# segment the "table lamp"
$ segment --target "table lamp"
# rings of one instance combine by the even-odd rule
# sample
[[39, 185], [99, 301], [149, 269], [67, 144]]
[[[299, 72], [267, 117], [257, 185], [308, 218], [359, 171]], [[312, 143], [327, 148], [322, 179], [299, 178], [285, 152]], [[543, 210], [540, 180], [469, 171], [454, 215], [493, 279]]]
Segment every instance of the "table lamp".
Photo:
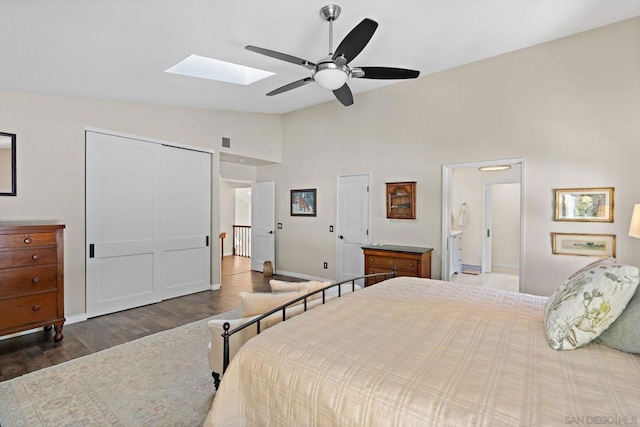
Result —
[[629, 236], [640, 238], [640, 204], [635, 204], [632, 216], [629, 232]]

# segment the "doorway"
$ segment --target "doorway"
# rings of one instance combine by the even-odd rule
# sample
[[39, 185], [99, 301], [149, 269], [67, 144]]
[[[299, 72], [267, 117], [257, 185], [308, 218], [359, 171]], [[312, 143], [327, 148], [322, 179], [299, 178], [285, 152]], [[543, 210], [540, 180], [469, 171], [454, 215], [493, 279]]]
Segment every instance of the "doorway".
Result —
[[[521, 158], [443, 165], [442, 240], [442, 280], [463, 279], [455, 281], [479, 282], [482, 286], [504, 288], [517, 291], [523, 287], [524, 267], [524, 188], [525, 160]], [[494, 249], [492, 243], [504, 242], [503, 237], [491, 239], [492, 233], [498, 232], [503, 235], [502, 220], [494, 219], [493, 211], [497, 211], [499, 215], [506, 213], [504, 209], [494, 207], [493, 199], [504, 196], [498, 186], [504, 184], [516, 184], [506, 197], [515, 197], [515, 200], [510, 200], [509, 205], [516, 205], [518, 212], [510, 227], [511, 237], [510, 244], [516, 243], [517, 255], [502, 263], [509, 263], [510, 272], [518, 273], [510, 283], [492, 285], [491, 275], [501, 280], [492, 269], [491, 253], [498, 254], [499, 261], [504, 248]], [[459, 249], [460, 271], [453, 275], [456, 271], [452, 266], [452, 259], [457, 258], [450, 252], [457, 246], [452, 243], [458, 243]], [[491, 229], [499, 223], [500, 230]], [[492, 201], [490, 206], [487, 200]]]

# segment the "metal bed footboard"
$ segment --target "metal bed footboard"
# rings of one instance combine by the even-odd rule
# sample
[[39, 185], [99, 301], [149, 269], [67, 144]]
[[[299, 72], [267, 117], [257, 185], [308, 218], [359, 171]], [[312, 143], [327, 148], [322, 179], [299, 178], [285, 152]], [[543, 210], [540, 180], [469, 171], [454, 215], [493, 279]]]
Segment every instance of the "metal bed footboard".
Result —
[[256, 330], [259, 335], [261, 331], [260, 322], [267, 317], [282, 310], [282, 321], [287, 321], [286, 309], [303, 300], [303, 312], [307, 312], [307, 299], [316, 294], [322, 293], [322, 304], [326, 304], [326, 291], [337, 286], [338, 292], [338, 298], [342, 297], [341, 285], [351, 283], [352, 287], [351, 291], [355, 293], [356, 280], [364, 279], [364, 283], [370, 283], [368, 279], [372, 278], [374, 284], [390, 278], [396, 277], [397, 273], [395, 269], [391, 272], [385, 273], [370, 274], [339, 282], [306, 294], [267, 312], [262, 315], [243, 324], [231, 330], [229, 322], [224, 322], [223, 327], [224, 331], [222, 335], [224, 340], [223, 367], [223, 375], [229, 364], [229, 342], [230, 336], [243, 330], [255, 324], [257, 329]]

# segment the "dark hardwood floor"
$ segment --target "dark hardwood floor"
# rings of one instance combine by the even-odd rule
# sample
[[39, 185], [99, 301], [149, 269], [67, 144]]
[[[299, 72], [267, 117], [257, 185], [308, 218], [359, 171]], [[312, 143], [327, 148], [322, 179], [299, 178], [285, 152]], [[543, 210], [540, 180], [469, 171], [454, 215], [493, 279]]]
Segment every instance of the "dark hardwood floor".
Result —
[[[54, 333], [41, 331], [0, 341], [0, 382], [34, 371], [106, 349], [126, 342], [212, 316], [231, 310], [239, 306], [239, 296], [240, 291], [259, 292], [269, 292], [269, 277], [265, 278], [262, 273], [250, 271], [250, 258], [227, 256], [222, 260], [222, 285], [220, 290], [201, 292], [164, 301], [154, 304], [94, 318], [78, 323], [67, 325], [63, 328], [64, 339], [57, 344], [53, 340]], [[272, 278], [295, 281], [300, 280], [277, 275]]]

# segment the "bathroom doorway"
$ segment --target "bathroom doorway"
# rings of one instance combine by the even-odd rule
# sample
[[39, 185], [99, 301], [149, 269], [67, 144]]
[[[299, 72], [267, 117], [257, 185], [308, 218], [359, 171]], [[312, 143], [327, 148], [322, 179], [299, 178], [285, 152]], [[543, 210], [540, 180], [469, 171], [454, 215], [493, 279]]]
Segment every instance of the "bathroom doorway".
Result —
[[458, 164], [443, 165], [442, 244], [442, 279], [514, 291], [522, 289], [524, 265], [523, 237], [524, 225], [524, 159], [517, 158]]

